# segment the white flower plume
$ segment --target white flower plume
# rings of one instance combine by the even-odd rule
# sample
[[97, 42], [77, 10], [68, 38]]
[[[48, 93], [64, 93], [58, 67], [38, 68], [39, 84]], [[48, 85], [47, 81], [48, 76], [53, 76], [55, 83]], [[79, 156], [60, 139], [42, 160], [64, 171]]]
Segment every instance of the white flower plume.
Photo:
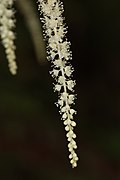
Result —
[[54, 85], [54, 90], [57, 91], [59, 96], [58, 101], [56, 104], [60, 107], [60, 113], [62, 116], [62, 120], [64, 121], [65, 129], [67, 132], [68, 147], [70, 153], [69, 158], [73, 168], [77, 166], [78, 157], [75, 151], [77, 147], [75, 140], [76, 136], [74, 132], [73, 133], [74, 128], [76, 125], [75, 121], [73, 119], [73, 115], [77, 112], [71, 107], [74, 102], [75, 96], [73, 93], [74, 91], [75, 81], [71, 79], [72, 71], [73, 73], [73, 68], [70, 63], [70, 61], [72, 58], [72, 53], [70, 50], [70, 41], [69, 43], [66, 37], [67, 30], [64, 24], [64, 19], [62, 15], [63, 11], [64, 11], [63, 7], [63, 3], [58, 0], [38, 0], [39, 5], [38, 6], [41, 14], [41, 18], [40, 18], [43, 24], [44, 33], [44, 37], [47, 41], [47, 48], [48, 60], [52, 62], [53, 70], [49, 73], [55, 78], [56, 82], [55, 87]]

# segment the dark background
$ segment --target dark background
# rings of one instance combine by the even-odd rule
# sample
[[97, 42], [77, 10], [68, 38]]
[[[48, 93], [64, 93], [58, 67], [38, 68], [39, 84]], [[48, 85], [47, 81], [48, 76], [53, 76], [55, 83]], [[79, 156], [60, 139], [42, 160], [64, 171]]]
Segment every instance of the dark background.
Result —
[[[61, 120], [58, 109], [54, 104], [57, 100], [57, 94], [53, 92], [53, 80], [49, 74], [49, 70], [51, 70], [50, 63], [47, 62], [43, 64], [38, 62], [35, 54], [33, 45], [29, 31], [21, 12], [17, 9], [16, 15], [17, 19], [16, 39], [17, 51], [18, 73], [14, 78], [9, 72], [5, 55], [4, 48], [0, 44], [0, 180], [37, 180], [41, 179], [64, 180], [119, 180], [120, 178], [120, 88], [120, 0], [64, 0], [66, 22], [69, 27], [68, 37], [72, 44], [71, 48], [73, 52], [73, 59], [72, 64], [75, 68], [74, 77], [77, 81], [76, 90], [77, 98], [75, 107], [79, 113], [74, 117], [77, 124], [75, 131], [77, 135], [77, 140], [78, 148], [77, 152], [80, 159], [77, 168], [72, 169], [69, 162], [67, 144], [64, 127]], [[35, 8], [38, 8], [35, 2]]]

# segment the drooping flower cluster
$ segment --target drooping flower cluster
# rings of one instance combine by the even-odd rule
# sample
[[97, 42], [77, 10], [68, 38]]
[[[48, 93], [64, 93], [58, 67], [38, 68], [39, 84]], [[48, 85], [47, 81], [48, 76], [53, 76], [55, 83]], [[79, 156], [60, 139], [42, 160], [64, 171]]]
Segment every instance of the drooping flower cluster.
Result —
[[15, 52], [15, 47], [14, 42], [15, 36], [13, 30], [13, 29], [15, 25], [14, 14], [14, 10], [12, 8], [14, 1], [15, 0], [0, 0], [0, 34], [2, 41], [2, 43], [5, 49], [7, 60], [8, 58], [8, 64], [10, 72], [14, 75], [16, 74], [17, 66], [15, 61], [16, 57]]
[[76, 112], [71, 106], [74, 104], [75, 96], [73, 93], [74, 91], [75, 81], [71, 79], [71, 77], [73, 70], [69, 60], [73, 59], [72, 58], [72, 54], [70, 50], [70, 43], [67, 39], [65, 35], [66, 35], [67, 30], [64, 24], [64, 19], [62, 15], [63, 11], [63, 4], [59, 1], [61, 0], [38, 0], [39, 4], [38, 6], [41, 14], [41, 18], [40, 18], [43, 24], [44, 34], [45, 39], [47, 39], [47, 46], [48, 60], [52, 62], [53, 70], [49, 73], [55, 78], [56, 82], [56, 83], [53, 90], [58, 91], [59, 98], [57, 103], [56, 103], [60, 108], [60, 113], [65, 126], [65, 130], [67, 131], [67, 136], [69, 152], [70, 152], [69, 158], [73, 168], [77, 166], [78, 157], [75, 151], [77, 147], [75, 140], [76, 136], [74, 132], [73, 133], [74, 128], [76, 125], [75, 121], [73, 120], [73, 116]]

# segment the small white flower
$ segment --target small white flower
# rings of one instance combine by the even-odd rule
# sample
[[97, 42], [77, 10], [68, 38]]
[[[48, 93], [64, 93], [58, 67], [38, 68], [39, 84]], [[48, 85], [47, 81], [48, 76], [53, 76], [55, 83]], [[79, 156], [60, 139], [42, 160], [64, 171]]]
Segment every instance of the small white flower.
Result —
[[72, 139], [71, 144], [73, 147], [76, 146], [76, 142]]
[[71, 122], [71, 126], [75, 127], [76, 126], [76, 122], [72, 121]]
[[[50, 47], [54, 50], [57, 50], [57, 44], [55, 43], [50, 43]], [[50, 34], [52, 33], [47, 33]], [[55, 54], [56, 56], [56, 53]]]
[[71, 160], [73, 158], [72, 154], [70, 154], [69, 157]]
[[72, 134], [74, 135], [71, 137], [75, 139], [76, 138], [76, 134]]
[[56, 60], [52, 63], [57, 67], [61, 67], [62, 65], [62, 60], [60, 58], [59, 60]]
[[59, 73], [59, 70], [54, 69], [49, 73], [53, 74], [53, 76], [57, 77]]
[[68, 125], [65, 127], [66, 132], [67, 131], [69, 131], [69, 129], [70, 129]]
[[77, 112], [73, 109], [70, 109], [71, 116], [72, 115]]
[[64, 101], [68, 100], [67, 99], [69, 94], [65, 92], [64, 91], [61, 95], [61, 99]]
[[69, 90], [73, 91], [73, 89], [75, 85], [75, 81], [71, 80], [70, 80], [68, 81], [67, 82], [67, 86]]
[[66, 66], [65, 69], [65, 74], [69, 77], [70, 77], [73, 71], [71, 68], [71, 66]]
[[75, 95], [69, 95], [68, 99], [68, 103], [71, 104], [73, 104], [74, 103]]
[[66, 125], [69, 125], [70, 127], [71, 121], [72, 120], [68, 119], [64, 121], [65, 126]]
[[65, 106], [61, 108], [61, 112], [63, 113], [67, 111], [67, 107]]
[[[67, 113], [65, 113], [62, 115], [62, 119], [66, 119], [67, 117]], [[67, 124], [68, 123], [65, 124], [65, 120], [64, 123], [66, 126]]]
[[73, 162], [72, 165], [73, 169], [75, 167], [77, 167], [77, 163], [76, 162], [77, 160]]
[[57, 104], [61, 106], [63, 106], [64, 102], [64, 101], [60, 99], [60, 101], [59, 99]]
[[72, 144], [71, 141], [68, 145], [68, 148], [72, 148]]
[[61, 76], [59, 76], [58, 81], [60, 84], [64, 84], [66, 79], [65, 77]]
[[60, 84], [56, 84], [54, 88], [55, 88], [55, 91], [60, 91], [61, 89], [61, 85]]

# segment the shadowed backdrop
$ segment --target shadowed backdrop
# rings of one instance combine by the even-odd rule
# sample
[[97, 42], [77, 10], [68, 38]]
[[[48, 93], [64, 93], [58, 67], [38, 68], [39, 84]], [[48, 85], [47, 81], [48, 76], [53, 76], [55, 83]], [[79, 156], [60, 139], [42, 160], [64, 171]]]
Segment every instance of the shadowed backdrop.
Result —
[[[0, 179], [3, 180], [37, 180], [41, 179], [45, 180], [49, 179], [56, 180], [102, 180], [120, 180], [120, 88], [120, 1], [116, 0], [112, 1], [104, 0], [94, 0], [90, 1], [86, 0], [64, 0], [64, 4], [65, 10], [64, 14], [68, 27], [68, 37], [72, 44], [71, 49], [73, 53], [73, 57], [72, 64], [75, 68], [74, 77], [76, 80], [76, 90], [77, 98], [75, 108], [78, 112], [75, 118], [77, 125], [75, 129], [77, 136], [77, 140], [78, 148], [77, 152], [80, 159], [77, 168], [72, 169], [69, 163], [67, 143], [64, 127], [59, 114], [58, 109], [54, 104], [57, 100], [57, 93], [53, 92], [53, 80], [49, 73], [51, 69], [50, 63], [44, 58], [38, 61], [35, 51], [33, 39], [25, 18], [22, 12], [16, 2], [16, 16], [17, 20], [16, 37], [16, 50], [18, 66], [18, 73], [15, 77], [10, 74], [7, 65], [7, 61], [4, 52], [4, 48], [0, 44]], [[39, 12], [37, 12], [37, 4], [31, 0], [37, 16], [39, 16]], [[44, 61], [46, 63], [40, 63]]]

